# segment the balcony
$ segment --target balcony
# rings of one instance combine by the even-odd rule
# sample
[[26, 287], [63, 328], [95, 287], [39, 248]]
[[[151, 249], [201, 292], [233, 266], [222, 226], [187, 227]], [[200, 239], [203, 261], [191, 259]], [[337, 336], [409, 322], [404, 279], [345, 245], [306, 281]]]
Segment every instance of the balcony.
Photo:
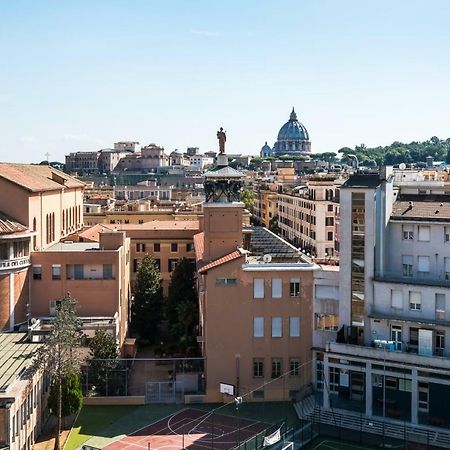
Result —
[[326, 351], [329, 353], [350, 358], [361, 358], [382, 361], [388, 361], [391, 363], [398, 363], [404, 365], [408, 365], [421, 366], [427, 368], [443, 369], [450, 372], [450, 358], [435, 356], [425, 356], [403, 351], [392, 351], [382, 348], [329, 342], [326, 347]]
[[31, 260], [29, 256], [24, 257], [5, 260], [0, 260], [0, 271], [18, 269], [27, 267], [31, 265]]
[[382, 275], [378, 274], [375, 275], [375, 281], [390, 283], [396, 283], [418, 285], [435, 286], [450, 287], [450, 279], [446, 279], [445, 273], [440, 274], [424, 272], [417, 272], [410, 276], [403, 276], [401, 272], [386, 272]]

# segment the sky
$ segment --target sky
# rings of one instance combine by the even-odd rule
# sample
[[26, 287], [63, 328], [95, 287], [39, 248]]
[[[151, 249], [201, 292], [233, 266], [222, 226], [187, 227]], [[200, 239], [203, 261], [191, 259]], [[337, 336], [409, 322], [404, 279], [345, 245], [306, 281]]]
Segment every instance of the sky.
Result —
[[0, 160], [14, 162], [40, 162], [48, 152], [50, 161], [64, 161], [64, 155], [73, 151], [89, 151], [110, 147], [119, 140], [137, 140], [142, 144], [157, 143], [169, 151], [195, 146], [202, 151], [217, 150], [216, 130], [222, 125], [227, 132], [227, 153], [257, 154], [266, 141], [273, 146], [280, 127], [288, 120], [292, 106], [309, 132], [313, 152], [337, 151], [341, 147], [388, 145], [394, 141], [426, 140], [435, 135], [441, 138], [450, 137], [450, 2], [434, 0], [309, 0], [202, 0], [79, 0], [47, 1], [0, 0]]

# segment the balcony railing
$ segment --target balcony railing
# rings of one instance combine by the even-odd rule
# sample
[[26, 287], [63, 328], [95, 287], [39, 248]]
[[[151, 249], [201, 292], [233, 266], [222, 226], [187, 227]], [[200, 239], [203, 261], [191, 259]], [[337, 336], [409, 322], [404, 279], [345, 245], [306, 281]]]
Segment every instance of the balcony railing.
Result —
[[31, 265], [31, 260], [29, 256], [18, 258], [6, 260], [0, 260], [0, 270], [5, 270], [16, 269], [26, 267]]
[[376, 274], [375, 281], [386, 282], [400, 283], [418, 285], [441, 286], [450, 287], [450, 279], [446, 279], [445, 274], [439, 274], [424, 272], [416, 272], [409, 276], [403, 276], [401, 272], [386, 272], [382, 274], [384, 275]]

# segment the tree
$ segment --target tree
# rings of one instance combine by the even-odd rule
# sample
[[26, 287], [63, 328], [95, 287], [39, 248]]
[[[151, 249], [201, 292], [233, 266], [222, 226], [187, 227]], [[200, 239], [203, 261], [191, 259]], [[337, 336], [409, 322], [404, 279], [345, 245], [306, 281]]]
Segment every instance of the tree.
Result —
[[254, 205], [253, 190], [249, 189], [244, 189], [241, 194], [241, 201], [245, 204], [245, 208], [251, 213], [253, 213], [254, 207]]
[[146, 255], [142, 260], [138, 270], [135, 287], [135, 292], [134, 299], [131, 310], [131, 327], [138, 333], [141, 338], [147, 339], [151, 342], [155, 342], [158, 335], [158, 330], [162, 317], [163, 298], [162, 294], [161, 275], [156, 263], [152, 256]]
[[[82, 406], [83, 397], [79, 375], [72, 371], [67, 373], [62, 382], [62, 387], [61, 416], [66, 417], [77, 412]], [[54, 382], [51, 386], [48, 404], [52, 411], [56, 411], [58, 407], [58, 388]]]
[[272, 217], [269, 222], [269, 230], [275, 234], [278, 235], [280, 234], [281, 230], [278, 223], [278, 215], [276, 215]]
[[169, 322], [172, 333], [180, 343], [188, 345], [193, 341], [194, 329], [198, 322], [198, 302], [195, 278], [195, 265], [186, 258], [181, 258], [172, 274], [168, 292], [168, 296], [166, 304], [166, 316]]
[[52, 381], [56, 399], [55, 409], [53, 411], [57, 418], [57, 429], [54, 448], [56, 450], [60, 450], [61, 421], [63, 413], [62, 405], [63, 397], [63, 387], [64, 381], [70, 379], [70, 373], [78, 374], [80, 369], [81, 361], [81, 356], [77, 350], [81, 345], [82, 334], [81, 329], [82, 324], [76, 314], [76, 306], [77, 302], [67, 293], [63, 299], [58, 303], [55, 318], [52, 323], [52, 327], [42, 346], [37, 350], [35, 359], [33, 365], [33, 370], [42, 370], [46, 371], [50, 374]]
[[[103, 330], [97, 330], [94, 336], [89, 343], [90, 353], [91, 351], [90, 372], [93, 374], [89, 376], [90, 380], [94, 382], [99, 393], [107, 395], [114, 391], [117, 386], [112, 383], [110, 374], [116, 369], [118, 365], [119, 349], [116, 340], [113, 335]], [[108, 384], [108, 375], [110, 379]]]

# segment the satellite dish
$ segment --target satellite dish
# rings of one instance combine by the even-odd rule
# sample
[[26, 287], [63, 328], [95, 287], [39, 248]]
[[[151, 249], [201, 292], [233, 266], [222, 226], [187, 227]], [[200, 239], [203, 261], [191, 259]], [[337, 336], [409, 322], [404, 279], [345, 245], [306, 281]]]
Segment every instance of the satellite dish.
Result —
[[266, 263], [270, 263], [272, 259], [272, 256], [269, 254], [265, 254], [263, 257], [263, 261]]
[[32, 318], [31, 320], [31, 324], [33, 324], [33, 325], [37, 323], [37, 319], [36, 318]]
[[405, 170], [406, 168], [406, 164], [404, 163], [400, 163], [399, 165], [399, 169], [401, 170]]

